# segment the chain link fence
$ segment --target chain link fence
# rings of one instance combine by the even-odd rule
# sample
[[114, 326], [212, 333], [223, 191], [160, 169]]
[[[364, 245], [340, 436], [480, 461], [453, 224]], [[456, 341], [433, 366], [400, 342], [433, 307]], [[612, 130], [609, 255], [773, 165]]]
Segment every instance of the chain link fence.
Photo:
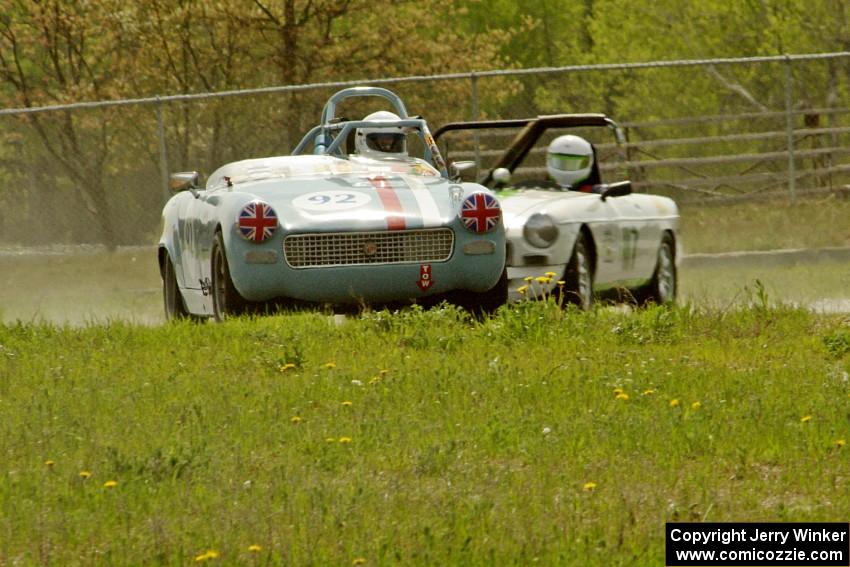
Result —
[[[793, 200], [828, 191], [845, 192], [850, 181], [850, 52], [824, 54], [579, 66], [453, 74], [318, 84], [21, 109], [0, 109], [0, 246], [7, 248], [52, 245], [100, 244], [110, 246], [151, 244], [157, 240], [161, 207], [169, 196], [168, 176], [171, 171], [196, 170], [203, 175], [232, 160], [290, 153], [302, 136], [317, 121], [326, 98], [342, 87], [365, 84], [388, 86], [400, 94], [410, 111], [427, 118], [433, 129], [446, 122], [475, 119], [524, 118], [542, 114], [602, 112], [617, 120], [629, 135], [626, 145], [596, 139], [604, 176], [629, 176], [637, 191], [667, 194], [682, 202], [720, 202], [780, 196]], [[475, 139], [482, 169], [511, 139]], [[368, 101], [356, 101], [339, 110], [348, 118], [359, 118], [374, 109]]]

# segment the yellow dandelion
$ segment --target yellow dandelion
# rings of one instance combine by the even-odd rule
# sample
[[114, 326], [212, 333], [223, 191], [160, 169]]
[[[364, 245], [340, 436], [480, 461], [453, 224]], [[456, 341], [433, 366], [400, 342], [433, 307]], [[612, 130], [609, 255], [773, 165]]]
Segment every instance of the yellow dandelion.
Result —
[[629, 395], [624, 392], [620, 392], [622, 393], [617, 394], [615, 399], [623, 401], [626, 401], [630, 399]]
[[43, 464], [47, 467], [53, 467], [55, 464], [56, 463], [52, 460], [46, 460]]
[[544, 276], [540, 276], [536, 278], [537, 283], [544, 284], [548, 284], [551, 280], [552, 279]]
[[209, 550], [195, 557], [195, 562], [202, 562], [218, 558], [220, 554], [215, 550]]
[[800, 421], [802, 423], [807, 423], [811, 421], [813, 417], [812, 415], [806, 415], [802, 417], [801, 416]]
[[279, 368], [280, 372], [285, 372], [290, 370], [295, 369], [296, 365], [293, 363], [288, 363], [281, 365]]
[[566, 283], [564, 280], [559, 280], [558, 279], [557, 284], [559, 287], [563, 287]]
[[352, 562], [352, 565], [362, 565], [366, 563], [366, 559], [362, 557], [357, 557], [359, 558], [355, 558]]
[[248, 547], [248, 551], [255, 553], [262, 551], [262, 547], [257, 544], [253, 544]]
[[527, 276], [523, 278], [523, 281], [527, 282], [531, 282], [534, 279], [533, 276]]
[[330, 437], [328, 437], [325, 439], [326, 443], [334, 443], [337, 441], [336, 438]]
[[583, 485], [583, 489], [586, 491], [593, 491], [597, 487], [597, 483], [590, 481], [592, 482], [587, 482]]
[[678, 399], [671, 399], [669, 402], [669, 407], [674, 408], [674, 407], [678, 407], [680, 402], [679, 401]]
[[115, 480], [107, 480], [103, 485], [104, 488], [113, 488], [117, 486], [118, 482]]
[[339, 443], [342, 444], [349, 444], [353, 441], [352, 440], [350, 437], [340, 437], [339, 439]]
[[345, 400], [347, 401], [344, 401], [340, 404], [344, 407], [349, 407], [353, 405], [353, 402], [351, 401]]
[[701, 407], [701, 403], [698, 401], [694, 401], [691, 405], [691, 409], [696, 410], [700, 408]]
[[845, 446], [846, 442], [846, 440], [844, 439], [837, 439], [834, 443], [837, 448], [841, 448]]
[[653, 389], [648, 389], [643, 391], [643, 395], [646, 396], [653, 395], [657, 392]]
[[613, 393], [616, 395], [618, 395], [624, 392], [623, 388], [617, 387], [613, 389]]
[[91, 477], [92, 473], [88, 470], [84, 470], [79, 472], [79, 477], [83, 479], [87, 479]]
[[544, 274], [547, 278], [554, 278], [556, 275], [556, 273], [554, 272], [549, 271]]
[[324, 364], [324, 368], [327, 369], [332, 369], [336, 368], [336, 364], [332, 362], [328, 362]]
[[295, 415], [290, 418], [291, 423], [296, 424], [300, 423], [302, 420], [303, 419], [299, 416]]
[[528, 285], [525, 285], [518, 287], [517, 290], [519, 293], [524, 295], [527, 291], [528, 289]]

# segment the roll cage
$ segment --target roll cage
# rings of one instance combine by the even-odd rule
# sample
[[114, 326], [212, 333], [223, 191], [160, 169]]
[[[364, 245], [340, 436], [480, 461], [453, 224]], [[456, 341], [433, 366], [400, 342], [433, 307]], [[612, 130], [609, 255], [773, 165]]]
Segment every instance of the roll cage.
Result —
[[493, 185], [492, 172], [498, 168], [506, 168], [513, 173], [516, 167], [521, 163], [544, 132], [551, 128], [600, 127], [608, 127], [613, 131], [619, 145], [627, 142], [624, 132], [616, 122], [603, 114], [558, 114], [526, 119], [494, 120], [480, 121], [457, 122], [445, 124], [436, 130], [434, 134], [435, 140], [439, 140], [442, 135], [450, 131], [521, 128], [519, 132], [502, 155], [480, 183], [488, 187]]
[[[308, 131], [293, 151], [291, 155], [301, 155], [312, 145], [313, 154], [345, 157], [343, 145], [348, 136], [358, 128], [403, 128], [416, 132], [424, 146], [424, 159], [436, 168], [444, 178], [449, 178], [445, 162], [429, 129], [425, 120], [420, 117], [410, 117], [402, 100], [390, 90], [378, 87], [361, 86], [344, 89], [330, 97], [323, 108], [320, 123]], [[336, 117], [336, 108], [343, 100], [358, 97], [380, 97], [390, 102], [401, 119], [396, 121], [368, 121], [364, 120], [352, 121]]]

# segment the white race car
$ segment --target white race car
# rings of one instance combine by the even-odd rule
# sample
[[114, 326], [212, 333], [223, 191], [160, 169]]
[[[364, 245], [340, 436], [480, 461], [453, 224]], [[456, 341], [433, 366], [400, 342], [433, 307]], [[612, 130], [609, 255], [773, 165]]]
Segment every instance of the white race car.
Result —
[[[591, 175], [581, 191], [567, 189], [551, 181], [546, 168], [547, 143], [557, 136], [575, 132], [613, 133], [617, 142], [604, 145], [616, 149], [626, 141], [622, 131], [614, 121], [601, 114], [565, 114], [518, 120], [479, 121], [447, 124], [436, 131], [435, 135], [455, 169], [464, 173], [478, 169], [480, 183], [495, 189], [502, 206], [507, 238], [507, 259], [510, 299], [552, 295], [588, 309], [597, 294], [614, 291], [619, 299], [641, 303], [652, 301], [660, 304], [674, 302], [677, 290], [677, 261], [680, 256], [679, 213], [676, 203], [668, 197], [633, 193], [630, 181], [602, 184], [599, 161], [605, 161], [594, 145]], [[495, 149], [505, 134], [504, 129], [520, 129], [506, 150]], [[475, 162], [457, 161], [474, 156]], [[489, 159], [488, 167], [480, 166]], [[616, 167], [602, 165], [607, 170]]]

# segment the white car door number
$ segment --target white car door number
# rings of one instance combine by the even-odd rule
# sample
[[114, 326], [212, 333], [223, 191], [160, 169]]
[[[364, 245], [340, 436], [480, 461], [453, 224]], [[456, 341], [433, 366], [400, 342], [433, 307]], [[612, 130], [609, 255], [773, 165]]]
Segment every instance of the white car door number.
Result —
[[293, 200], [293, 205], [298, 208], [306, 210], [321, 212], [328, 212], [344, 210], [360, 207], [371, 201], [371, 196], [365, 193], [357, 191], [323, 191], [304, 194], [298, 197]]

